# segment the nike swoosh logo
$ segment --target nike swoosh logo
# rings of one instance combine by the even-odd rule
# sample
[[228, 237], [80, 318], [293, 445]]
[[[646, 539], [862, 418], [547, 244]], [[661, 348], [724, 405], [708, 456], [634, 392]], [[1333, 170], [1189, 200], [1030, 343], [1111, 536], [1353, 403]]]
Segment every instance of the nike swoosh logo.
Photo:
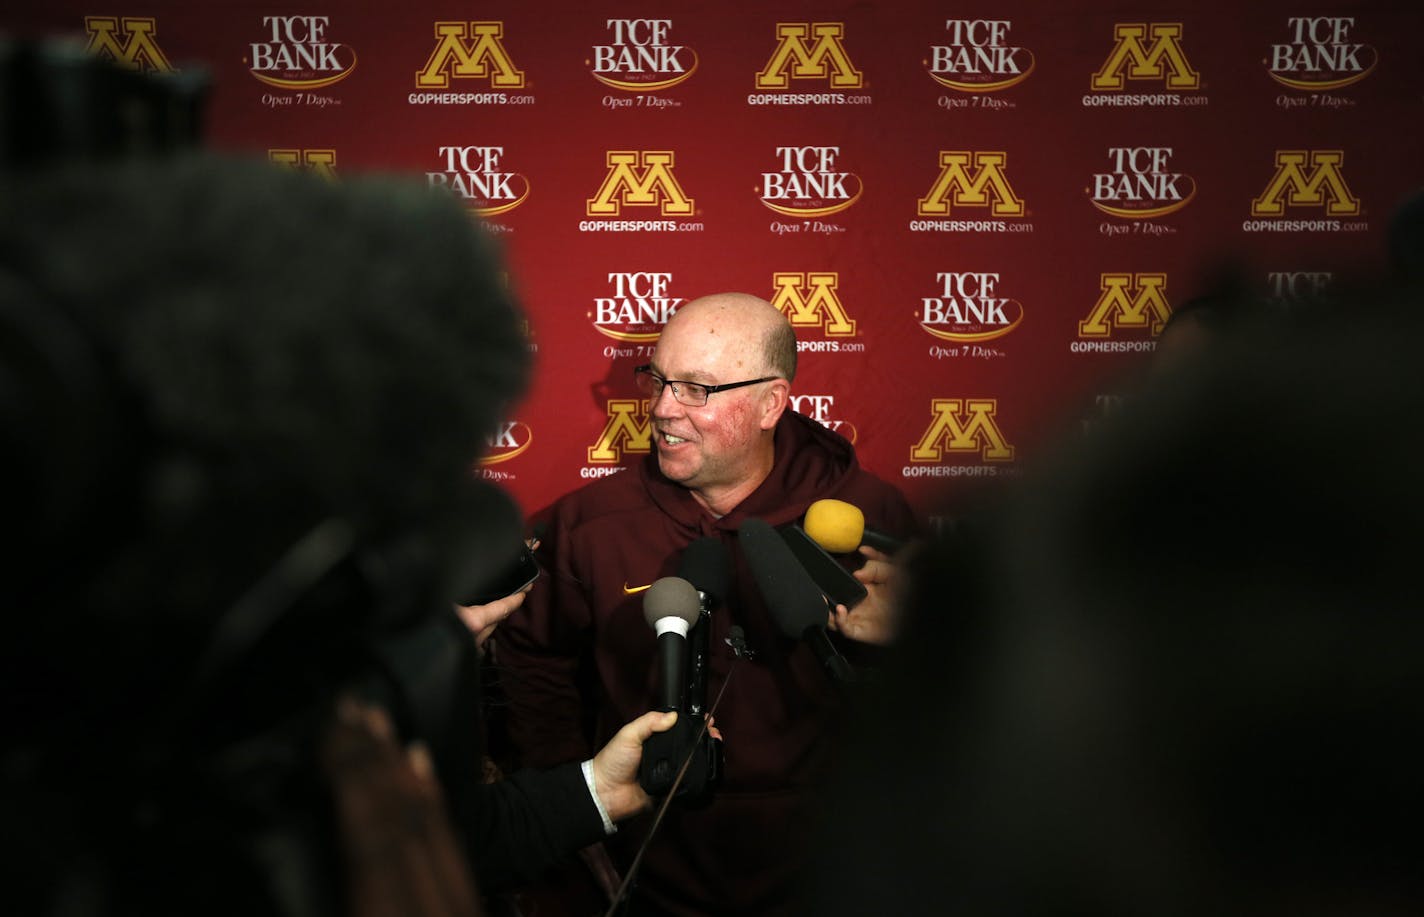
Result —
[[630, 587], [625, 580], [623, 587], [623, 595], [633, 595], [645, 591], [650, 588], [651, 584], [639, 586]]

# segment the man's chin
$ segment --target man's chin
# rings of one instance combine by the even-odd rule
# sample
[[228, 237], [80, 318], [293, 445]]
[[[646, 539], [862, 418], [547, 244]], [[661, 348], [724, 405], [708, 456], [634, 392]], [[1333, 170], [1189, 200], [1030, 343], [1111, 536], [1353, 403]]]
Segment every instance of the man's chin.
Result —
[[660, 470], [664, 477], [676, 483], [685, 485], [695, 477], [696, 471], [691, 464], [668, 455], [663, 448], [659, 446], [657, 458]]

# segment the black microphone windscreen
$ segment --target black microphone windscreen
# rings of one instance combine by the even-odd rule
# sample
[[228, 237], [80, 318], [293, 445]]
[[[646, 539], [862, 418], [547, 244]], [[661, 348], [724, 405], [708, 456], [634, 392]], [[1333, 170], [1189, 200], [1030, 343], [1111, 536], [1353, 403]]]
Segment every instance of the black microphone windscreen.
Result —
[[664, 577], [655, 581], [644, 594], [643, 607], [645, 619], [650, 626], [656, 626], [656, 621], [669, 617], [677, 617], [683, 619], [690, 626], [696, 623], [701, 613], [700, 601], [696, 590], [690, 582], [680, 577]]
[[828, 608], [821, 590], [795, 556], [780, 535], [767, 523], [758, 519], [748, 519], [740, 527], [739, 534], [749, 565], [772, 617], [783, 634], [794, 639], [800, 639], [809, 628], [826, 625]]
[[706, 536], [693, 541], [683, 553], [678, 570], [678, 576], [688, 581], [699, 591], [712, 597], [716, 601], [725, 601], [729, 587], [729, 556], [726, 546], [718, 536]]

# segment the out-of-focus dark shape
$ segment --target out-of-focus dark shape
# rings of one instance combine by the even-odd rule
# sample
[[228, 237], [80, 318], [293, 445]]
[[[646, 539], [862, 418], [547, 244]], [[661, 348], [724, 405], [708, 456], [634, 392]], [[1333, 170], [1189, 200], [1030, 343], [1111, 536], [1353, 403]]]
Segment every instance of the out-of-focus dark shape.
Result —
[[522, 392], [528, 361], [515, 308], [500, 287], [491, 244], [459, 208], [409, 181], [371, 178], [334, 183], [267, 165], [180, 154], [102, 162], [80, 159], [0, 177], [0, 470], [7, 525], [18, 538], [5, 563], [5, 639], [0, 654], [0, 708], [5, 716], [4, 805], [21, 866], [12, 894], [62, 913], [76, 894], [97, 913], [333, 913], [328, 812], [314, 748], [338, 691], [352, 689], [389, 708], [403, 737], [426, 740], [457, 811], [478, 769], [478, 708], [472, 645], [449, 602], [495, 574], [521, 523], [509, 498], [474, 480], [468, 469], [510, 400]]
[[1375, 289], [1372, 299], [1322, 318], [1260, 326], [1215, 358], [1157, 379], [1098, 432], [1035, 468], [1005, 502], [911, 561], [906, 629], [878, 699], [864, 710], [834, 789], [808, 913], [1028, 915], [1405, 915], [1424, 910], [1421, 770], [1424, 766], [1424, 603], [1414, 571], [1424, 553], [1424, 362], [1418, 357], [1424, 330], [1419, 298]]
[[1392, 212], [1388, 229], [1388, 252], [1391, 271], [1399, 282], [1417, 289], [1424, 288], [1424, 188], [1420, 188], [1400, 201]]
[[1176, 305], [1158, 335], [1150, 369], [1153, 375], [1174, 372], [1185, 366], [1216, 359], [1233, 349], [1244, 339], [1254, 336], [1263, 324], [1280, 320], [1284, 314], [1283, 308], [1269, 306], [1263, 298], [1252, 292], [1241, 267], [1231, 266], [1220, 270], [1202, 286], [1201, 291]]
[[0, 165], [12, 169], [48, 168], [64, 163], [155, 156], [195, 149], [201, 145], [204, 109], [211, 83], [206, 70], [187, 67], [178, 72], [156, 73], [122, 68], [86, 53], [80, 44], [58, 41], [23, 41], [0, 36]]

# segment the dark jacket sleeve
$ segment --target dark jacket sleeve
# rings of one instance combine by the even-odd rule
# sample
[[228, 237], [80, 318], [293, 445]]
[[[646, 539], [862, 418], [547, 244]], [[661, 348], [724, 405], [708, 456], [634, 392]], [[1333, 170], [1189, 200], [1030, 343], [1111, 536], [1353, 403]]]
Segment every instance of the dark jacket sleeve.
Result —
[[487, 893], [530, 882], [552, 866], [604, 837], [603, 823], [577, 762], [546, 770], [527, 769], [495, 783], [481, 785], [454, 814], [465, 837], [470, 860], [481, 889]]

